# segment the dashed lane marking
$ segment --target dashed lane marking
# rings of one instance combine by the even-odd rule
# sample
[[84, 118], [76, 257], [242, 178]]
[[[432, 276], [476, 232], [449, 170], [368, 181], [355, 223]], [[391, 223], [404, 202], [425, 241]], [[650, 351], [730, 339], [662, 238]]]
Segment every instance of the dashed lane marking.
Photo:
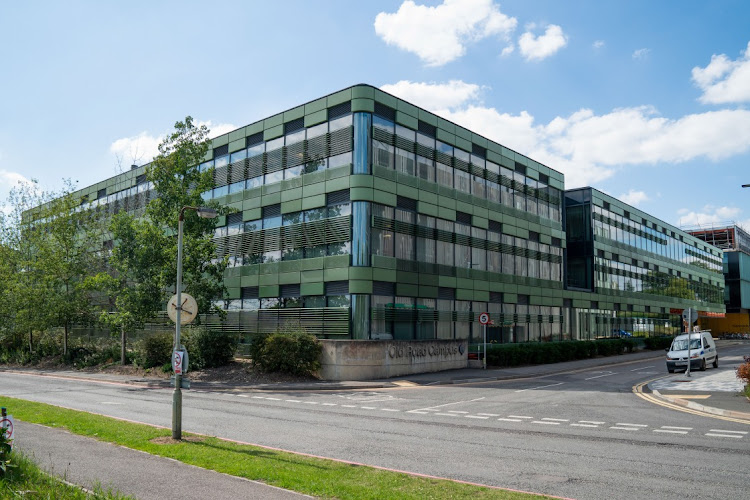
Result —
[[383, 408], [380, 410], [384, 411], [391, 412], [398, 412], [402, 411], [398, 409]]
[[571, 426], [582, 427], [593, 428], [597, 428], [600, 426], [591, 424], [586, 424], [572, 423]]
[[661, 426], [662, 429], [682, 430], [688, 430], [686, 431], [693, 430], [693, 428], [692, 427], [688, 427], [670, 426]]
[[585, 380], [590, 380], [604, 377], [611, 376], [617, 374], [614, 372], [610, 372], [604, 374], [591, 377], [584, 379]]
[[585, 424], [589, 424], [602, 425], [606, 423], [602, 421], [579, 421], [579, 423]]
[[464, 411], [460, 411], [450, 410], [447, 412], [451, 413], [462, 414], [467, 414], [470, 412]]
[[517, 393], [533, 390], [541, 389], [549, 387], [559, 386], [565, 384], [563, 382], [541, 386], [524, 389], [514, 391]]
[[520, 419], [508, 418], [499, 418], [496, 420], [500, 421], [513, 422], [522, 422], [524, 421]]
[[378, 408], [366, 406], [362, 406], [359, 408], [369, 410], [374, 410]]
[[510, 415], [508, 415], [509, 418], [520, 419], [532, 419], [535, 417], [528, 416]]
[[643, 427], [648, 427], [647, 425], [643, 424], [624, 423], [619, 423], [619, 422], [615, 425], [622, 426]]
[[732, 438], [740, 439], [744, 436], [733, 434], [728, 434], [710, 433], [710, 432], [705, 434], [705, 436], [715, 437], [719, 437]]
[[498, 417], [501, 415], [497, 414], [483, 413], [479, 413], [476, 415], [491, 417]]
[[684, 434], [683, 435], [688, 433], [688, 431], [679, 430], [661, 429], [654, 429], [653, 432], [663, 433], [682, 434]]
[[639, 428], [635, 427], [627, 427], [611, 426], [610, 429], [619, 430], [633, 431], [637, 431], [640, 430]]
[[452, 413], [434, 413], [434, 415], [445, 416], [454, 417], [458, 417], [459, 415]]
[[483, 419], [485, 420], [490, 418], [486, 416], [470, 415], [465, 415], [465, 418], [479, 419]]
[[286, 402], [295, 403], [301, 403], [301, 401], [299, 400], [285, 400]]
[[333, 403], [322, 403], [322, 406], [337, 406], [337, 404]]
[[537, 421], [535, 420], [530, 422], [533, 424], [537, 424], [556, 425], [560, 425], [560, 422], [542, 421]]
[[540, 420], [547, 421], [565, 422], [569, 422], [569, 419], [548, 418], [547, 418], [543, 418]]
[[734, 434], [747, 435], [748, 433], [749, 432], [743, 431], [734, 431], [728, 430], [714, 429], [710, 429], [711, 432], [729, 433]]

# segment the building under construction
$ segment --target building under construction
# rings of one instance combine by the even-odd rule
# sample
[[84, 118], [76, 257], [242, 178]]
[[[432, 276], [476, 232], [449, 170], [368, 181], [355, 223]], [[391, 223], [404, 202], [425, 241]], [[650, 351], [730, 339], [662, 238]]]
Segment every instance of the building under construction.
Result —
[[723, 250], [723, 270], [725, 278], [725, 294], [726, 316], [722, 318], [707, 318], [705, 327], [710, 328], [715, 336], [727, 333], [750, 333], [750, 234], [733, 222], [711, 226], [706, 226], [684, 229], [690, 234], [706, 242]]

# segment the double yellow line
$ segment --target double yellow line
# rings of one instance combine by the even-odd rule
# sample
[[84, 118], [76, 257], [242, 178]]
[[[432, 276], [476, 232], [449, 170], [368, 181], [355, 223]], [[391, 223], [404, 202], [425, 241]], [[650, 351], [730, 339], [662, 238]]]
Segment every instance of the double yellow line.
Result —
[[711, 413], [698, 410], [686, 407], [673, 403], [662, 400], [651, 394], [643, 392], [643, 388], [650, 383], [664, 377], [659, 377], [643, 382], [633, 386], [632, 391], [634, 394], [644, 400], [663, 407], [668, 408], [686, 413], [738, 423], [750, 425], [750, 421]]

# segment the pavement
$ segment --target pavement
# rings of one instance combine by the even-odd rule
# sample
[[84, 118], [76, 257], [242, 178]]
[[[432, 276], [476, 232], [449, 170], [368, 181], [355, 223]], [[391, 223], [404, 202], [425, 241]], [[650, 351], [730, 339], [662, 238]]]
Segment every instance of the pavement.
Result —
[[[71, 434], [64, 430], [17, 421], [17, 449], [32, 457], [46, 470], [72, 483], [90, 489], [99, 485], [142, 500], [167, 498], [176, 494], [182, 500], [214, 498], [259, 498], [280, 499], [305, 497], [294, 492], [192, 466], [169, 459]], [[664, 351], [639, 351], [629, 354], [545, 365], [524, 366], [512, 368], [470, 368], [404, 376], [384, 380], [331, 382], [322, 381], [264, 384], [250, 386], [211, 382], [193, 382], [191, 389], [238, 391], [258, 390], [275, 391], [301, 391], [348, 390], [469, 383], [529, 378], [575, 372], [598, 367], [624, 365], [651, 359], [663, 361]], [[750, 424], [750, 402], [737, 392], [743, 388], [734, 377], [734, 370], [719, 370], [695, 371], [689, 379], [683, 374], [668, 375], [649, 382], [644, 389], [659, 399], [695, 410], [742, 420]], [[169, 381], [106, 374], [71, 371], [33, 370], [37, 374], [58, 377], [154, 387], [169, 387]], [[742, 344], [750, 348], [750, 342], [719, 341], [717, 347]], [[141, 482], [137, 478], [149, 478]]]

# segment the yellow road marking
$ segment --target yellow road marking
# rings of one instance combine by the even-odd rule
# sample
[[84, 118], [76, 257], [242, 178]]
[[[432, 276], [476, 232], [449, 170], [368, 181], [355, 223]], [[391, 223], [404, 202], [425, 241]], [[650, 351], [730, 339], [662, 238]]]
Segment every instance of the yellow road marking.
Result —
[[649, 394], [643, 392], [643, 387], [650, 383], [664, 377], [659, 377], [643, 382], [633, 386], [632, 390], [634, 394], [644, 400], [666, 408], [701, 416], [750, 425], [750, 421], [746, 420], [723, 416], [700, 411], [690, 408], [688, 408], [673, 404], [659, 399]]
[[665, 394], [663, 395], [678, 399], [694, 399], [703, 400], [707, 399], [711, 397], [710, 395], [679, 395], [669, 394]]

